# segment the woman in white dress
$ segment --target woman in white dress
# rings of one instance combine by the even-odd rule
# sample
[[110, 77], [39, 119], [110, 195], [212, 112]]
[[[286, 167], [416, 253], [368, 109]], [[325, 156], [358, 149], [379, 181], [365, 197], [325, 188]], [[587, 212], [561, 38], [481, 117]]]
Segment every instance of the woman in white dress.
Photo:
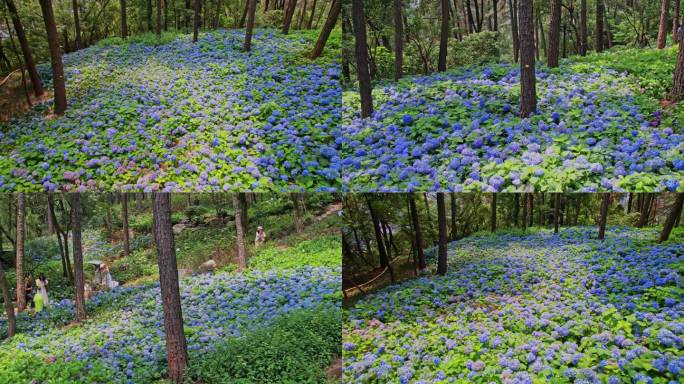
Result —
[[48, 308], [49, 304], [48, 294], [47, 292], [48, 280], [45, 276], [44, 274], [40, 274], [38, 278], [35, 282], [36, 282], [36, 286], [38, 290], [37, 294], [41, 295], [43, 298], [43, 305]]

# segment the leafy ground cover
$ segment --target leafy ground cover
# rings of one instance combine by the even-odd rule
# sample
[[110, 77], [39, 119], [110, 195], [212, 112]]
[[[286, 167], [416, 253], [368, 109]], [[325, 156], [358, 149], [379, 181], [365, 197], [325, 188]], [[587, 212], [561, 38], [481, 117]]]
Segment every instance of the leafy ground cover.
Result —
[[[339, 244], [323, 237], [318, 246], [314, 240], [291, 253], [285, 247], [277, 257], [265, 252], [253, 256], [251, 270], [241, 273], [222, 273], [197, 275], [181, 280], [181, 299], [193, 379], [205, 383], [278, 382], [278, 374], [284, 374], [294, 382], [325, 382], [325, 368], [332, 358], [341, 354], [340, 326], [341, 272]], [[67, 326], [74, 318], [73, 304], [67, 299], [35, 317], [24, 312], [18, 316], [19, 334], [9, 341], [0, 344], [0, 383], [30, 382], [34, 380], [46, 383], [136, 383], [160, 381], [165, 371], [165, 344], [159, 283], [148, 283], [142, 285], [124, 286], [99, 294], [87, 303], [91, 318], [80, 327]], [[294, 337], [296, 341], [280, 350], [290, 356], [286, 362], [272, 352], [267, 333], [281, 338]], [[301, 257], [306, 249], [322, 254], [321, 261], [313, 255]], [[287, 260], [298, 254], [298, 267], [288, 266]], [[330, 257], [330, 251], [320, 244], [337, 247], [336, 258]], [[0, 334], [7, 325], [0, 318]], [[316, 266], [306, 264], [307, 260], [317, 260]], [[241, 351], [237, 354], [225, 355], [225, 351]]]
[[684, 290], [681, 285], [684, 268], [684, 242], [680, 240], [654, 245], [655, 231], [614, 227], [608, 231], [605, 242], [594, 240], [596, 228], [563, 229], [559, 235], [546, 231], [530, 234], [506, 234], [475, 236], [450, 245], [449, 256], [450, 271], [445, 277], [424, 277], [408, 281], [366, 297], [345, 313], [343, 332], [344, 381], [351, 383], [588, 383], [680, 383], [684, 377], [684, 356], [682, 349], [684, 334]]
[[[166, 36], [160, 43], [153, 39], [132, 39], [127, 44], [118, 39], [109, 39], [97, 45], [64, 57], [70, 107], [65, 117], [53, 119], [45, 118], [47, 105], [0, 126], [0, 191], [165, 190], [217, 191], [222, 190], [289, 190], [293, 188], [312, 190], [339, 189], [339, 161], [334, 140], [339, 134], [341, 89], [339, 85], [340, 69], [335, 63], [340, 38], [336, 33], [331, 38], [325, 56], [313, 62], [306, 57], [316, 37], [315, 31], [298, 32], [285, 36], [271, 30], [256, 30], [252, 53], [241, 52], [244, 31], [220, 30], [203, 35], [197, 44], [192, 44], [188, 35]], [[48, 66], [42, 66], [42, 75], [48, 85], [51, 81]]]
[[339, 139], [344, 189], [356, 191], [468, 190], [501, 191], [545, 190], [564, 191], [629, 190], [634, 191], [682, 190], [684, 175], [684, 107], [661, 108], [660, 99], [671, 82], [671, 71], [666, 63], [673, 61], [674, 50], [656, 54], [648, 50], [628, 52], [624, 63], [622, 54], [593, 55], [578, 62], [568, 61], [559, 69], [537, 68], [539, 104], [537, 114], [525, 120], [518, 117], [519, 69], [507, 64], [496, 64], [404, 79], [396, 83], [379, 84], [374, 91], [375, 114], [370, 118], [361, 119], [358, 114], [359, 98], [355, 90], [344, 91], [342, 135]]

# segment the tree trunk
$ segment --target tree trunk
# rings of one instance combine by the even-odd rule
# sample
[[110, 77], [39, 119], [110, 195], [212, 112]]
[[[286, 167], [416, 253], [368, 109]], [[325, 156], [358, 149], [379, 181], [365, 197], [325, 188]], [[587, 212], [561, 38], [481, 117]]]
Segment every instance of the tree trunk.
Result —
[[528, 202], [527, 204], [528, 197], [527, 193], [523, 193], [522, 210], [522, 219], [521, 224], [523, 229], [526, 229], [527, 225], [527, 208]]
[[421, 226], [415, 200], [414, 194], [410, 193], [409, 196], [409, 205], [411, 213], [411, 219], [414, 231], [416, 247], [418, 258], [418, 269], [423, 271], [426, 267], [426, 262], [424, 254], [424, 241], [422, 235]]
[[67, 106], [67, 100], [63, 65], [59, 43], [59, 38], [56, 26], [52, 5], [52, 0], [39, 0], [41, 7], [47, 33], [48, 44], [51, 58], [53, 77], [55, 114], [60, 116], [65, 113]]
[[75, 49], [78, 50], [82, 49], [83, 47], [81, 35], [81, 31], [79, 15], [78, 6], [78, 0], [72, 0], [72, 5], [73, 13], [75, 28], [75, 45], [76, 45]]
[[313, 0], [310, 16], [307, 22], [307, 29], [312, 29], [313, 21], [316, 9], [317, 1], [318, 0]]
[[493, 23], [493, 31], [498, 31], [498, 0], [492, 0]]
[[447, 273], [447, 239], [446, 216], [444, 193], [437, 193], [438, 228], [438, 263], [437, 274], [444, 275]]
[[161, 37], [162, 24], [161, 20], [162, 16], [161, 10], [162, 6], [161, 4], [161, 0], [157, 0], [156, 5], [156, 33], [158, 37]]
[[25, 293], [24, 268], [24, 260], [25, 230], [25, 193], [18, 193], [16, 203], [16, 228], [15, 243], [16, 265], [15, 273], [16, 277], [16, 288], [17, 306], [18, 312], [22, 312], [26, 307]]
[[35, 96], [38, 97], [42, 96], [44, 92], [42, 81], [39, 76], [37, 71], [35, 62], [23, 27], [18, 16], [18, 12], [13, 0], [5, 0], [7, 6], [17, 35], [24, 59], [25, 64], [28, 70]]
[[491, 228], [491, 232], [495, 232], [497, 227], [496, 218], [497, 218], [496, 214], [497, 206], [497, 195], [496, 193], [492, 193], [491, 198], [491, 217], [490, 222]]
[[516, 3], [520, 0], [508, 0], [509, 6], [510, 15], [511, 23], [512, 41], [513, 45], [513, 54], [514, 62], [519, 62], [520, 46], [520, 35], [518, 25], [518, 13], [517, 15], [518, 4]]
[[450, 211], [451, 227], [450, 238], [453, 242], [457, 237], [457, 208], [456, 193], [450, 193], [450, 207], [451, 213]]
[[333, 0], [328, 16], [317, 41], [314, 47], [312, 54], [312, 59], [316, 59], [321, 55], [329, 37], [336, 24], [340, 14], [341, 10], [341, 0]]
[[303, 232], [303, 223], [299, 197], [297, 193], [291, 193], [290, 196], [294, 206], [293, 214], [294, 212], [294, 221], [296, 232], [299, 234]]
[[357, 65], [357, 75], [359, 83], [359, 88], [361, 99], [361, 117], [365, 118], [370, 116], [373, 112], [372, 93], [371, 81], [368, 64], [368, 50], [366, 36], [366, 28], [363, 4], [363, 0], [352, 0], [352, 18], [355, 37], [355, 50]]
[[679, 29], [680, 23], [681, 0], [674, 0], [674, 11], [672, 27], [672, 33], [673, 41], [677, 42], [677, 30]]
[[447, 52], [448, 47], [449, 29], [449, 0], [441, 0], [441, 25], [440, 40], [438, 58], [438, 71], [442, 72], [446, 70]]
[[[245, 244], [245, 237], [243, 225], [242, 212], [242, 203], [239, 198], [238, 193], [232, 193], [232, 203], [234, 211], [236, 234], [237, 256], [238, 266], [241, 271], [247, 267], [247, 260]], [[249, 0], [254, 1], [256, 0]]]
[[285, 12], [285, 17], [284, 19], [282, 33], [286, 35], [288, 34], [296, 7], [297, 3], [297, 0], [288, 0], [288, 3]]
[[668, 21], [669, 11], [669, 7], [670, 3], [669, 0], [661, 0], [660, 20], [659, 25], [659, 30], [657, 40], [657, 49], [664, 49], [666, 45], [668, 32], [668, 27], [669, 23]]
[[641, 205], [640, 216], [637, 225], [638, 228], [642, 228], [647, 225], [650, 215], [650, 210], [652, 203], [653, 198], [653, 194], [648, 193], [643, 199], [642, 206]]
[[562, 194], [558, 193], [555, 195], [554, 206], [554, 232], [556, 235], [559, 231], [559, 221], [560, 205], [561, 195]]
[[75, 309], [77, 322], [83, 322], [86, 317], [84, 285], [83, 254], [81, 236], [82, 236], [81, 229], [81, 195], [78, 193], [71, 193], [72, 233], [72, 244], [74, 268]]
[[561, 17], [561, 0], [551, 0], [551, 19], [549, 33], [549, 47], [547, 53], [547, 60], [549, 68], [553, 68], [558, 67], [559, 63], [560, 43]]
[[381, 267], [385, 267], [388, 269], [392, 283], [394, 282], [394, 275], [393, 270], [391, 266], [389, 257], [384, 242], [379, 219], [374, 209], [370, 199], [369, 195], [365, 195], [367, 205], [370, 213], [376, 239], [377, 246], [379, 254], [380, 264]]
[[256, 8], [256, 0], [247, 0], [249, 4], [248, 9], [247, 23], [246, 27], [245, 40], [243, 48], [243, 51], [247, 52], [251, 51], [251, 42], [253, 33], [255, 16]]
[[[7, 337], [11, 338], [15, 335], [16, 331], [16, 321], [15, 317], [14, 308], [8, 283], [7, 281], [2, 263], [0, 260], [0, 290], [2, 294], [5, 310], [7, 318]], [[24, 293], [24, 290], [21, 290], [22, 294]]]
[[662, 231], [659, 238], [658, 242], [660, 243], [664, 242], [668, 240], [672, 229], [675, 225], [675, 223], [682, 213], [682, 209], [684, 204], [684, 193], [677, 193], [675, 202], [671, 210], [668, 215]]
[[518, 226], [519, 218], [519, 204], [520, 206], [519, 199], [519, 194], [515, 193], [514, 196], [513, 210], [514, 216], [514, 226], [516, 227]]
[[675, 70], [674, 75], [673, 87], [669, 95], [669, 99], [674, 102], [678, 102], [684, 100], [684, 28], [680, 27], [678, 31], [679, 52], [678, 56]]
[[129, 228], [128, 207], [128, 193], [123, 193], [121, 197], [122, 199], [122, 213], [123, 235], [123, 247], [124, 257], [128, 257], [130, 254]]
[[596, 24], [595, 41], [596, 39], [595, 46], [596, 52], [603, 52], [604, 48], [604, 16], [605, 10], [604, 5], [602, 0], [596, 0]]
[[520, 51], [521, 93], [521, 100], [520, 113], [523, 118], [528, 117], [536, 111], [537, 105], [535, 62], [534, 25], [533, 4], [533, 0], [520, 0], [519, 11], [520, 35]]
[[126, 0], [120, 0], [121, 16], [121, 35], [123, 39], [127, 39], [128, 35], [127, 13], [126, 8]]
[[587, 14], [587, 0], [581, 0], [580, 11], [580, 47], [579, 52], [581, 56], [586, 56], [588, 48], [588, 37]]
[[610, 193], [604, 193], [602, 197], [602, 202], [601, 206], [599, 226], [598, 239], [603, 240], [605, 236], [605, 231], [610, 201]]
[[187, 365], [187, 351], [186, 340], [183, 328], [183, 323], [176, 256], [175, 243], [172, 228], [170, 195], [166, 193], [154, 193], [152, 197], [154, 228], [154, 239], [157, 250], [160, 286], [164, 316], [164, 325], [166, 337], [168, 368], [169, 379], [174, 383], [179, 384], [183, 381], [183, 373]]
[[[194, 12], [193, 33], [193, 42], [197, 42], [200, 24], [201, 4], [201, 0], [195, 0], [194, 5]], [[251, 33], [250, 35], [250, 42], [251, 40]], [[256, 1], [254, 0], [247, 0], [250, 1]]]
[[394, 0], [394, 9], [395, 55], [395, 81], [397, 81], [402, 77], [403, 69], [403, 56], [404, 36], [403, 29], [402, 4], [402, 0]]

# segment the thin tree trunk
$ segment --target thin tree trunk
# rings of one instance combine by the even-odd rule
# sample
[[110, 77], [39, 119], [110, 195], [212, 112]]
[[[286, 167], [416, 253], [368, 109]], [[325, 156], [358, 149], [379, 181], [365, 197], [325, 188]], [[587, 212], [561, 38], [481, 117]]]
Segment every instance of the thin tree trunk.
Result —
[[521, 224], [523, 229], [526, 229], [527, 225], [527, 203], [528, 197], [527, 193], [523, 193], [522, 210], [522, 220]]
[[637, 223], [637, 228], [642, 228], [648, 224], [648, 220], [650, 215], [650, 208], [652, 204], [653, 194], [648, 193], [643, 199], [643, 200], [640, 212], [640, 217]]
[[75, 301], [76, 322], [83, 322], [86, 317], [84, 286], [83, 253], [81, 235], [81, 195], [78, 193], [72, 193], [71, 198], [72, 228], [72, 244], [74, 264], [74, 279]]
[[239, 198], [238, 193], [232, 193], [232, 201], [234, 212], [236, 232], [237, 257], [238, 265], [240, 270], [246, 269], [247, 265], [247, 260], [245, 244], [245, 237], [243, 225], [242, 212], [242, 203]]
[[517, 15], [518, 4], [516, 3], [520, 0], [508, 0], [509, 6], [510, 15], [513, 47], [513, 54], [514, 62], [519, 62], [520, 46], [520, 35], [518, 25], [518, 13]]
[[[16, 322], [13, 304], [9, 287], [4, 270], [2, 263], [0, 260], [0, 290], [2, 294], [5, 310], [7, 318], [7, 338], [11, 338], [15, 335], [16, 331]], [[23, 289], [21, 292], [25, 296]], [[0, 252], [2, 249], [0, 246]]]
[[450, 193], [450, 207], [451, 213], [450, 217], [451, 221], [451, 228], [450, 237], [452, 241], [457, 239], [457, 207], [456, 194], [454, 193]]
[[580, 11], [580, 48], [579, 52], [581, 56], [586, 56], [588, 48], [588, 37], [587, 14], [587, 0], [581, 0]]
[[172, 229], [170, 195], [166, 193], [154, 193], [152, 197], [154, 238], [157, 250], [160, 286], [164, 316], [164, 329], [165, 327], [169, 379], [176, 384], [180, 384], [183, 379], [183, 374], [187, 366], [187, 351], [186, 340], [183, 328], [183, 323], [174, 237]]
[[596, 52], [603, 52], [604, 48], [604, 16], [605, 10], [604, 5], [602, 0], [596, 0], [596, 24], [595, 41], [596, 39], [595, 46]]
[[59, 38], [55, 22], [52, 4], [52, 0], [39, 0], [41, 7], [47, 33], [48, 44], [51, 58], [53, 77], [55, 115], [61, 116], [65, 113], [67, 106], [67, 100], [63, 65], [59, 42]]
[[446, 216], [444, 193], [437, 193], [438, 229], [438, 263], [437, 274], [444, 275], [447, 273], [447, 239]]
[[604, 193], [602, 197], [602, 202], [601, 206], [599, 226], [598, 239], [602, 241], [605, 237], [605, 231], [610, 201], [610, 193]]
[[520, 62], [521, 82], [521, 102], [520, 113], [523, 118], [528, 117], [536, 111], [537, 105], [535, 62], [535, 57], [533, 0], [520, 0], [519, 12], [520, 32], [520, 44], [521, 58]]
[[291, 24], [293, 16], [294, 15], [297, 3], [297, 0], [288, 0], [288, 3], [285, 12], [284, 24], [283, 25], [282, 33], [286, 35], [290, 32], [289, 31]]
[[156, 5], [156, 33], [158, 37], [161, 37], [161, 32], [162, 28], [161, 17], [162, 16], [161, 9], [161, 0], [157, 0]]
[[253, 34], [255, 16], [256, 8], [256, 0], [247, 0], [249, 4], [246, 31], [245, 36], [245, 40], [243, 48], [243, 51], [247, 52], [251, 51], [251, 42]]
[[377, 245], [381, 267], [386, 267], [390, 273], [391, 281], [394, 282], [394, 275], [383, 239], [379, 220], [368, 195], [365, 195], [367, 205], [370, 213]]
[[493, 31], [498, 31], [498, 0], [492, 0], [493, 23]]
[[395, 49], [395, 81], [397, 81], [402, 77], [403, 69], [403, 49], [404, 41], [402, 9], [402, 0], [394, 0], [394, 5]]
[[560, 207], [561, 195], [560, 193], [556, 193], [554, 203], [554, 233], [558, 234], [559, 230], [559, 221]]
[[329, 37], [336, 24], [340, 14], [341, 10], [341, 0], [333, 0], [328, 16], [321, 32], [312, 52], [312, 59], [316, 59], [321, 55]]
[[447, 53], [449, 32], [449, 0], [441, 0], [441, 25], [440, 40], [438, 58], [438, 71], [442, 72], [446, 70]]
[[661, 0], [661, 6], [659, 28], [659, 32], [657, 38], [657, 49], [665, 49], [667, 39], [669, 22], [668, 23], [669, 7], [670, 3], [669, 0]]
[[78, 0], [72, 0], [72, 5], [73, 13], [75, 28], [75, 45], [76, 45], [75, 49], [78, 50], [82, 49], [83, 47], [81, 35], [81, 31], [79, 15], [78, 4]]
[[128, 35], [127, 13], [126, 6], [127, 8], [126, 1], [127, 0], [120, 0], [121, 16], [121, 35], [123, 39], [127, 39]]
[[129, 228], [128, 207], [128, 193], [123, 193], [121, 197], [122, 199], [122, 213], [123, 235], [123, 247], [124, 257], [128, 257], [130, 254]]
[[549, 68], [552, 68], [558, 67], [559, 63], [560, 41], [561, 19], [561, 0], [551, 0], [551, 20], [549, 32], [549, 46], [547, 60]]
[[296, 193], [291, 193], [290, 196], [294, 206], [294, 211], [293, 209], [294, 217], [294, 221], [296, 233], [303, 233], [303, 228], [302, 213], [301, 211], [299, 198]]
[[41, 97], [44, 93], [44, 89], [40, 78], [37, 71], [35, 62], [23, 27], [20, 21], [17, 10], [13, 0], [5, 0], [7, 6], [18, 38], [26, 67], [29, 73], [29, 77], [36, 97]]
[[678, 33], [679, 51], [676, 66], [674, 73], [673, 87], [669, 95], [669, 99], [674, 102], [678, 102], [684, 99], [684, 28], [680, 27]]
[[310, 16], [307, 22], [307, 29], [312, 29], [313, 21], [316, 9], [317, 1], [318, 0], [313, 0]]
[[492, 193], [491, 198], [491, 217], [490, 221], [491, 227], [491, 232], [495, 232], [497, 228], [497, 224], [496, 221], [497, 217], [496, 213], [497, 209], [497, 195], [496, 193]]
[[411, 219], [414, 232], [416, 247], [418, 263], [418, 269], [423, 270], [427, 267], [426, 262], [424, 254], [424, 242], [421, 229], [421, 226], [415, 200], [414, 194], [410, 193], [409, 196], [409, 203], [411, 214]]
[[681, 14], [680, 16], [681, 8], [681, 0], [674, 0], [674, 12], [672, 26], [672, 33], [673, 41], [677, 42], [677, 31], [679, 28], [680, 24], [680, 20]]
[[682, 209], [684, 204], [684, 193], [677, 193], [675, 202], [667, 217], [666, 221], [664, 225], [658, 241], [660, 243], [664, 242], [668, 240], [672, 229], [675, 225], [682, 213]]
[[17, 306], [18, 312], [22, 312], [26, 306], [25, 294], [24, 267], [24, 260], [25, 230], [25, 193], [18, 193], [16, 196], [16, 221], [15, 244], [16, 265], [15, 269], [16, 283], [16, 290]]
[[370, 116], [373, 112], [372, 93], [371, 81], [368, 64], [368, 51], [366, 33], [366, 27], [363, 3], [363, 0], [352, 0], [352, 18], [355, 37], [355, 47], [357, 66], [357, 75], [359, 82], [359, 88], [361, 99], [361, 117], [365, 118]]
[[[193, 33], [193, 42], [197, 43], [198, 37], [200, 23], [201, 7], [201, 0], [195, 0], [194, 5], [194, 12]], [[247, 0], [250, 1], [257, 1], [255, 0]], [[250, 40], [251, 38], [251, 33], [250, 35]]]

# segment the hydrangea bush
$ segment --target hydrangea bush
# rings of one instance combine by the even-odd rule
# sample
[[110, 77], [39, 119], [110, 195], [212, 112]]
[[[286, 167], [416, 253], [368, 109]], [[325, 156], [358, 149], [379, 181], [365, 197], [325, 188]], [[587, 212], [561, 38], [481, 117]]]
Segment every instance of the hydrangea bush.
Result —
[[443, 277], [424, 277], [404, 282], [368, 296], [347, 311], [343, 334], [344, 381], [350, 383], [619, 383], [681, 383], [684, 378], [684, 289], [681, 284], [684, 267], [684, 242], [654, 245], [655, 231], [617, 228], [608, 229], [605, 242], [594, 240], [596, 228], [563, 229], [558, 236], [546, 231], [528, 235], [494, 235], [469, 238], [449, 245], [449, 273]]
[[375, 112], [370, 118], [362, 119], [358, 113], [359, 98], [355, 90], [344, 92], [342, 134], [338, 141], [341, 147], [344, 189], [354, 191], [410, 191], [419, 190], [464, 191], [479, 190], [492, 192], [541, 190], [558, 191], [635, 191], [684, 190], [684, 123], [673, 110], [661, 111], [657, 99], [645, 93], [640, 84], [633, 76], [606, 68], [588, 73], [573, 70], [571, 66], [550, 70], [541, 67], [537, 69], [538, 111], [530, 119], [519, 118], [519, 69], [508, 64], [497, 64], [403, 79], [399, 82], [376, 86], [374, 93]]
[[[311, 49], [315, 35], [305, 32], [282, 35], [272, 30], [255, 30], [252, 53], [242, 52], [243, 30], [219, 30], [202, 36], [196, 45], [185, 34], [168, 43], [151, 45], [137, 42], [98, 45], [64, 56], [65, 70], [70, 107], [64, 118], [45, 118], [47, 105], [36, 107], [34, 111], [0, 126], [0, 191], [161, 190], [165, 191], [276, 190], [305, 189], [310, 190], [339, 189], [339, 158], [334, 140], [339, 134], [341, 95], [339, 66], [334, 63], [334, 54], [328, 54], [313, 63], [305, 54]], [[52, 76], [44, 66], [42, 76], [49, 86]], [[336, 51], [331, 41], [330, 51]]]
[[[19, 334], [9, 341], [0, 344], [0, 383], [15, 383], [59, 377], [69, 382], [141, 383], [154, 381], [162, 377], [166, 369], [166, 351], [160, 290], [158, 284], [133, 287], [119, 287], [110, 292], [100, 293], [89, 302], [89, 311], [98, 311], [97, 315], [79, 327], [58, 327], [73, 319], [73, 304], [67, 300], [35, 318], [22, 314], [19, 318]], [[225, 339], [237, 337], [250, 331], [264, 327], [282, 315], [302, 309], [315, 308], [339, 308], [341, 296], [341, 268], [307, 267], [277, 271], [252, 271], [242, 274], [212, 274], [189, 277], [181, 281], [181, 297], [186, 337], [189, 351], [197, 356], [203, 352], [210, 352]], [[0, 320], [0, 330], [6, 327], [4, 320]]]

